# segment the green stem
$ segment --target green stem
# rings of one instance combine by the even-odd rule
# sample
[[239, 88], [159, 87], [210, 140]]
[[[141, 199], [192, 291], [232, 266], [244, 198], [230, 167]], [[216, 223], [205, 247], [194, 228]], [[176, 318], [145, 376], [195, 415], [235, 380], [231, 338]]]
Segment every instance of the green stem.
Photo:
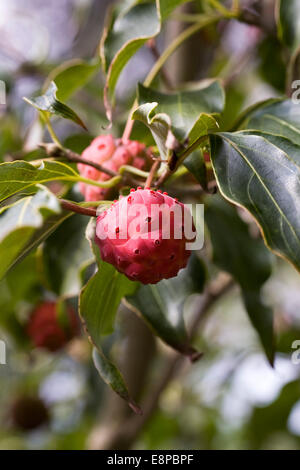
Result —
[[227, 15], [231, 15], [231, 12], [226, 9], [218, 0], [209, 0], [209, 3], [220, 12], [223, 16], [227, 17]]
[[47, 127], [49, 133], [54, 143], [58, 145], [61, 149], [63, 146], [55, 132], [50, 121], [50, 120], [49, 116], [45, 113], [42, 114]]
[[[119, 183], [121, 182], [122, 178], [121, 176], [116, 176], [107, 181], [103, 182], [100, 182], [82, 177], [78, 175], [78, 177], [70, 177], [69, 180], [71, 181], [81, 182], [85, 183], [89, 185], [96, 186], [102, 188], [111, 188], [115, 186]], [[60, 178], [63, 179], [65, 178]]]
[[232, 11], [234, 14], [238, 14], [238, 13], [240, 9], [240, 0], [232, 0]]
[[187, 28], [168, 46], [154, 65], [147, 76], [144, 82], [144, 86], [148, 87], [153, 81], [165, 63], [171, 55], [175, 52], [178, 47], [190, 37], [203, 28], [214, 23], [222, 18], [220, 14], [212, 16], [205, 16], [202, 20], [195, 24], [194, 24]]
[[147, 178], [149, 174], [149, 173], [129, 165], [124, 165], [120, 167], [119, 172], [122, 175], [126, 172], [139, 176], [143, 178]]
[[175, 169], [171, 171], [169, 167], [166, 168], [164, 172], [156, 183], [155, 185], [156, 187], [160, 187], [166, 180], [170, 178], [187, 157], [199, 146], [200, 146], [202, 142], [206, 141], [208, 139], [208, 135], [204, 135], [199, 138], [189, 147], [187, 149], [183, 151], [183, 153], [178, 156], [178, 158]]
[[100, 205], [107, 205], [107, 206], [111, 205], [113, 201], [109, 200], [101, 200], [99, 201], [86, 201], [78, 203], [77, 204], [78, 206], [83, 207], [97, 207]]

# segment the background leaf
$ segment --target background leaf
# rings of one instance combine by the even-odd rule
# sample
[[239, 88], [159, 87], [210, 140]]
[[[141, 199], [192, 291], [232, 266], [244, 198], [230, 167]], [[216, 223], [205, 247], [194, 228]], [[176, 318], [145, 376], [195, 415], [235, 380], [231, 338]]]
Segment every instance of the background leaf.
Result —
[[85, 233], [88, 217], [77, 214], [66, 219], [50, 237], [45, 242], [43, 248], [43, 263], [51, 289], [60, 296], [77, 296], [82, 286], [81, 273], [84, 266], [88, 266], [91, 262], [93, 258], [89, 244], [85, 237]]
[[205, 267], [198, 257], [194, 254], [191, 258], [186, 269], [181, 270], [176, 278], [161, 281], [154, 285], [142, 285], [133, 296], [127, 296], [128, 301], [146, 322], [162, 340], [175, 349], [191, 357], [197, 352], [190, 346], [188, 336], [185, 327], [183, 315], [185, 302], [189, 296], [195, 293], [201, 293], [205, 284], [206, 274]]
[[279, 0], [279, 10], [278, 25], [279, 35], [282, 40], [287, 46], [291, 48], [292, 52], [296, 50], [300, 45], [300, 0]]
[[256, 239], [250, 236], [248, 225], [242, 221], [233, 207], [217, 196], [213, 196], [206, 200], [205, 213], [205, 220], [209, 228], [213, 249], [213, 261], [222, 269], [230, 273], [241, 287], [243, 300], [250, 319], [259, 336], [269, 361], [273, 365], [274, 357], [273, 314], [271, 309], [263, 304], [260, 291], [263, 285], [269, 277], [271, 273], [271, 258], [261, 239]]
[[57, 88], [57, 92], [56, 94], [58, 99], [64, 101], [68, 100], [76, 91], [84, 87], [99, 70], [100, 66], [100, 61], [94, 59], [90, 61], [85, 61], [81, 59], [72, 59], [61, 64], [50, 73], [46, 81], [44, 88], [46, 91], [53, 81], [54, 81]]

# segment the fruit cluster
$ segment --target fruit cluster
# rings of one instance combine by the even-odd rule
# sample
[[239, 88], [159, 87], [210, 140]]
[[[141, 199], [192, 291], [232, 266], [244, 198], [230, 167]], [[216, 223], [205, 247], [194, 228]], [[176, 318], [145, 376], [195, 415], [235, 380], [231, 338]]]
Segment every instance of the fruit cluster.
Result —
[[59, 313], [58, 304], [54, 302], [44, 302], [36, 307], [30, 317], [27, 326], [27, 334], [31, 339], [35, 347], [44, 348], [51, 352], [54, 352], [60, 349], [67, 344], [67, 342], [77, 335], [79, 331], [79, 323], [75, 311], [69, 305], [61, 315]]
[[[101, 165], [107, 169], [117, 172], [124, 165], [131, 165], [139, 169], [145, 169], [149, 163], [151, 151], [143, 144], [137, 141], [126, 140], [125, 142], [120, 139], [114, 139], [112, 135], [101, 135], [94, 139], [90, 145], [82, 152], [82, 159], [88, 160]], [[113, 190], [110, 188], [105, 189], [83, 183], [80, 183], [79, 187], [80, 191], [84, 196], [86, 201], [92, 201], [103, 200], [108, 197]], [[78, 170], [83, 177], [97, 181], [103, 182], [111, 178], [109, 175], [83, 163], [78, 163]]]

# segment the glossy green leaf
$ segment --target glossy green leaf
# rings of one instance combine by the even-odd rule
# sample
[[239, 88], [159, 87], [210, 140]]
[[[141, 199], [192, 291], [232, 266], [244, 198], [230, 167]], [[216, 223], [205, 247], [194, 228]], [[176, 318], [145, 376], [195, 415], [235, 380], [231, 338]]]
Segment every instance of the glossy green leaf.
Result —
[[108, 359], [106, 357], [100, 348], [93, 348], [93, 360], [96, 368], [99, 374], [106, 384], [110, 386], [121, 398], [128, 402], [129, 405], [133, 410], [136, 414], [141, 414], [141, 410], [134, 402], [130, 397], [127, 387], [122, 376], [120, 372], [114, 364]]
[[177, 277], [167, 280], [163, 280], [154, 285], [142, 285], [133, 296], [127, 296], [128, 303], [132, 305], [134, 310], [138, 313], [162, 340], [175, 349], [192, 358], [197, 355], [197, 351], [191, 347], [184, 323], [184, 305], [188, 297], [193, 294], [202, 292], [206, 278], [206, 272], [203, 264], [196, 255], [192, 256], [186, 269], [181, 270]]
[[74, 122], [82, 127], [86, 129], [85, 125], [78, 115], [68, 106], [61, 102], [56, 98], [57, 88], [56, 84], [52, 81], [47, 89], [43, 95], [29, 98], [25, 97], [24, 98], [25, 101], [34, 107], [39, 111], [44, 113], [48, 113], [52, 115], [56, 115]]
[[161, 28], [160, 5], [159, 0], [155, 3], [139, 3], [135, 5], [123, 15], [118, 16], [112, 20], [102, 39], [100, 52], [104, 68], [107, 73], [106, 85], [112, 97], [119, 76], [122, 70], [128, 61], [145, 42], [159, 34]]
[[153, 103], [146, 103], [140, 106], [133, 112], [132, 117], [133, 119], [138, 120], [145, 124], [151, 131], [153, 137], [158, 148], [160, 154], [163, 159], [167, 160], [167, 159], [171, 150], [166, 147], [166, 143], [169, 133], [171, 129], [171, 122], [170, 118], [167, 114], [163, 113], [157, 113], [155, 112], [159, 104], [155, 102]]
[[207, 198], [205, 209], [205, 220], [209, 228], [213, 249], [213, 260], [220, 268], [230, 273], [241, 287], [243, 300], [249, 317], [259, 336], [267, 356], [271, 364], [273, 364], [274, 358], [273, 315], [271, 309], [262, 303], [260, 290], [264, 283], [269, 277], [271, 273], [271, 257], [262, 240], [251, 237], [249, 233], [249, 228], [247, 224], [240, 219], [235, 209], [218, 196]]
[[205, 163], [202, 151], [198, 149], [193, 152], [186, 158], [184, 162], [184, 166], [190, 171], [202, 187], [202, 188], [206, 190], [207, 188], [207, 172]]
[[1, 279], [11, 267], [24, 258], [29, 252], [40, 244], [45, 238], [51, 234], [67, 215], [61, 211], [60, 206], [55, 196], [45, 188], [41, 188], [35, 195], [26, 197], [20, 200], [11, 206], [3, 208], [0, 212], [0, 255], [1, 259], [0, 276]]
[[133, 293], [137, 287], [137, 283], [130, 281], [125, 276], [120, 273], [110, 264], [101, 261], [98, 271], [89, 281], [86, 286], [82, 289], [80, 297], [80, 312], [89, 333], [94, 343], [98, 346], [101, 335], [112, 333], [114, 326], [114, 322], [116, 313], [121, 300], [125, 295]]
[[278, 20], [278, 27], [279, 35], [283, 42], [294, 51], [300, 46], [300, 0], [279, 0], [278, 11], [279, 9]]
[[[287, 139], [282, 139], [279, 146], [259, 135], [247, 135], [243, 133], [222, 133], [217, 135], [211, 136], [212, 162], [218, 185], [225, 198], [232, 202], [244, 207], [253, 215], [261, 229], [265, 241], [268, 247], [278, 255], [290, 261], [300, 271], [300, 219], [299, 215], [300, 199], [300, 170], [291, 151], [291, 144]], [[293, 151], [297, 149], [293, 146]]]
[[46, 81], [45, 86], [46, 90], [53, 81], [54, 81], [57, 88], [56, 94], [58, 99], [64, 101], [68, 100], [75, 92], [85, 86], [99, 70], [100, 66], [99, 60], [85, 61], [81, 59], [72, 59], [61, 64], [52, 71]]
[[161, 30], [162, 23], [176, 7], [185, 2], [187, 0], [157, 0], [152, 2], [146, 1], [134, 1], [124, 2], [114, 10], [110, 16], [107, 26], [104, 31], [101, 42], [100, 49], [100, 53], [104, 70], [107, 73], [106, 84], [110, 97], [112, 97], [120, 74], [130, 59], [146, 41], [157, 36]]
[[270, 100], [265, 103], [262, 103], [259, 107], [258, 104], [252, 113], [250, 109], [248, 115], [240, 127], [242, 128], [255, 129], [285, 137], [297, 144], [300, 145], [300, 106], [291, 100]]
[[4, 163], [0, 164], [0, 202], [19, 192], [24, 191], [30, 191], [35, 185], [57, 180], [66, 181], [77, 182], [79, 176], [77, 172], [70, 166], [60, 162], [50, 161], [45, 161], [38, 167], [24, 161], [13, 161], [15, 162]]

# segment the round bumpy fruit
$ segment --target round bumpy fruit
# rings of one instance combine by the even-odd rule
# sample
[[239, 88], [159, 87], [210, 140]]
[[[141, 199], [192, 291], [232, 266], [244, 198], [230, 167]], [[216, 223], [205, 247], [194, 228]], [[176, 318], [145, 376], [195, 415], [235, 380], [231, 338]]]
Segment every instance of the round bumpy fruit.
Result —
[[[90, 145], [86, 148], [82, 154], [82, 159], [89, 160], [95, 163], [99, 164], [108, 169], [117, 172], [122, 165], [131, 165], [139, 169], [145, 169], [150, 159], [150, 150], [143, 144], [139, 142], [130, 140], [124, 141], [120, 139], [114, 139], [112, 135], [102, 135], [94, 139]], [[109, 196], [112, 191], [110, 188], [105, 189], [83, 183], [79, 183], [79, 189], [84, 196], [86, 201], [93, 201], [102, 200]], [[91, 166], [80, 163], [78, 166], [78, 170], [83, 177], [97, 181], [103, 182], [111, 178], [108, 174], [99, 171]]]
[[79, 323], [75, 312], [69, 305], [63, 312], [59, 313], [58, 303], [52, 302], [45, 302], [37, 306], [31, 315], [27, 327], [27, 333], [36, 347], [44, 348], [51, 352], [55, 352], [67, 344], [67, 342], [77, 335], [79, 331]]
[[191, 213], [182, 203], [162, 192], [138, 188], [137, 192], [133, 189], [128, 196], [124, 197], [113, 203], [109, 210], [103, 212], [97, 217], [95, 242], [99, 246], [102, 259], [111, 264], [120, 272], [125, 274], [129, 279], [146, 284], [154, 284], [163, 279], [167, 279], [176, 276], [179, 270], [185, 267], [191, 252], [186, 247], [186, 243], [191, 243], [195, 238], [195, 230]]

